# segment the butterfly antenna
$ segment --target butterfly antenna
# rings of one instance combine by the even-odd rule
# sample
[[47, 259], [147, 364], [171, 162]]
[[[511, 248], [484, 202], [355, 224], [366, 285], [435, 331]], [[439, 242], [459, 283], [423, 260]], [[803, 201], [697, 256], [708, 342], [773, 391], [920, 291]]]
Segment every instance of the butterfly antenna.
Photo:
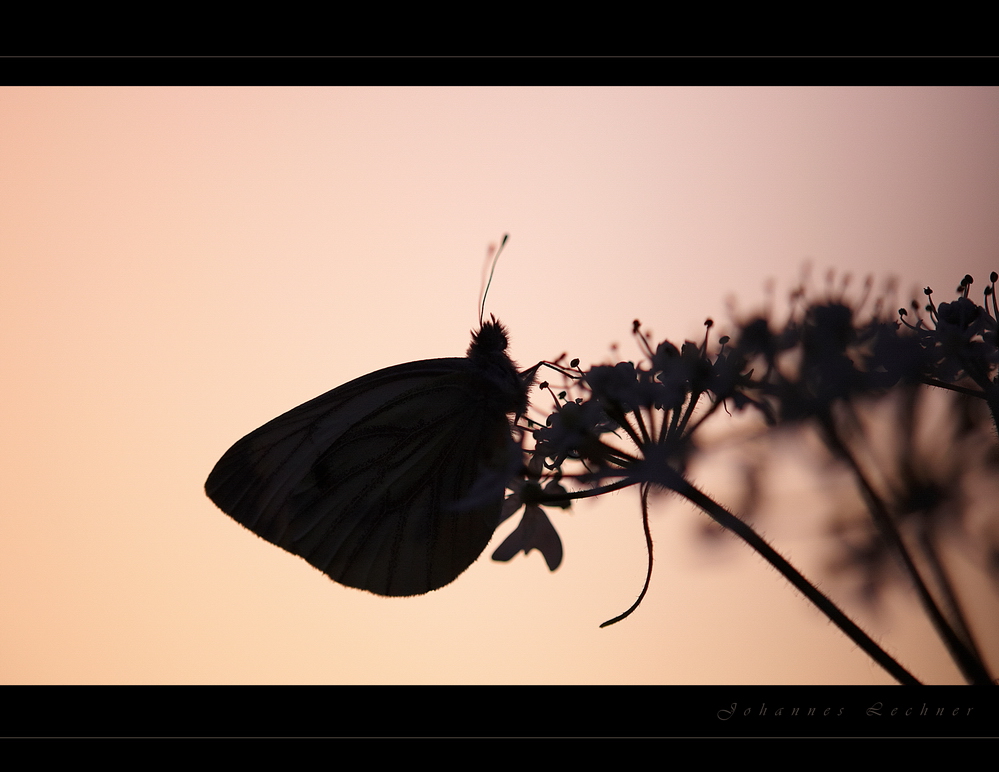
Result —
[[488, 279], [482, 292], [480, 306], [479, 323], [480, 329], [483, 322], [485, 302], [499, 256], [510, 235], [505, 233], [498, 248], [496, 248], [494, 254], [491, 246], [490, 251], [492, 258], [492, 264]]

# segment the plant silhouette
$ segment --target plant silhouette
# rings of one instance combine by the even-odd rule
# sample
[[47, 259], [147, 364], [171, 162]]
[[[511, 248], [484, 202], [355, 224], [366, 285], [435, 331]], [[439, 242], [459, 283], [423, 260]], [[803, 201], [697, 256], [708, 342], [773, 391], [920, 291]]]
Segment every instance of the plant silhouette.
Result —
[[836, 288], [831, 274], [823, 297], [812, 299], [802, 287], [792, 294], [790, 315], [780, 326], [760, 315], [736, 324], [735, 334], [712, 341], [710, 319], [702, 341], [653, 344], [637, 320], [632, 327], [642, 359], [580, 369], [578, 360], [549, 362], [565, 379], [558, 389], [542, 382], [554, 408], [526, 426], [525, 465], [513, 483], [503, 518], [523, 507], [522, 523], [494, 553], [494, 560], [508, 560], [519, 551], [540, 550], [553, 570], [562, 558], [562, 543], [543, 509], [638, 485], [649, 558], [646, 584], [634, 605], [604, 625], [620, 622], [636, 610], [648, 590], [653, 566], [649, 513], [649, 494], [656, 489], [676, 492], [758, 553], [900, 684], [921, 683], [757, 533], [751, 523], [760, 499], [752, 492], [764, 462], [758, 460], [748, 476], [741, 518], [694, 486], [687, 477], [688, 466], [705, 451], [698, 441], [702, 427], [739, 413], [754, 418], [756, 444], [803, 432], [819, 437], [822, 449], [814, 461], [824, 471], [850, 483], [836, 485], [829, 531], [837, 540], [832, 569], [857, 579], [863, 598], [876, 605], [890, 583], [903, 581], [914, 589], [923, 609], [968, 684], [994, 684], [994, 677], [947, 563], [948, 541], [980, 566], [999, 590], [999, 442], [999, 355], [995, 282], [999, 276], [993, 271], [980, 306], [969, 297], [973, 277], [962, 278], [955, 300], [935, 305], [931, 288], [924, 290], [927, 301], [889, 315], [884, 298], [865, 311], [872, 283], [868, 281], [859, 302], [847, 300], [848, 280]]

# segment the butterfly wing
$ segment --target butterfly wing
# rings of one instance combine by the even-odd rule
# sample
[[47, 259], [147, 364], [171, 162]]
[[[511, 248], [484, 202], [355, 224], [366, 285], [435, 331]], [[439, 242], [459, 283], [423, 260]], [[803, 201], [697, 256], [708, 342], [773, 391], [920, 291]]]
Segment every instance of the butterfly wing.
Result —
[[328, 392], [276, 418], [237, 442], [219, 461], [206, 482], [206, 493], [221, 509], [260, 536], [305, 559], [341, 584], [393, 596], [422, 594], [451, 582], [481, 554], [498, 524], [506, 480], [500, 472], [510, 457], [511, 427], [498, 385], [468, 358], [452, 358], [409, 363], [372, 373]]

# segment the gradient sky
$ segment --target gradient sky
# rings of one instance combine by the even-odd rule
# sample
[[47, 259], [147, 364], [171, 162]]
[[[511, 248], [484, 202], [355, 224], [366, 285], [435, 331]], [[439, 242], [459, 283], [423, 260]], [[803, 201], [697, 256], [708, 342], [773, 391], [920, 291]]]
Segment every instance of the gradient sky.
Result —
[[[643, 583], [646, 559], [636, 491], [624, 491], [553, 516], [567, 556], [553, 575], [537, 552], [502, 565], [487, 558], [514, 523], [505, 524], [483, 557], [449, 587], [415, 599], [387, 599], [343, 587], [231, 521], [203, 495], [204, 479], [235, 439], [285, 410], [364, 373], [401, 362], [463, 354], [475, 325], [482, 261], [489, 244], [510, 233], [487, 305], [511, 330], [513, 357], [524, 367], [567, 351], [587, 364], [607, 361], [613, 342], [631, 357], [630, 322], [638, 317], [659, 337], [700, 339], [707, 315], [724, 324], [730, 298], [742, 311], [761, 307], [771, 280], [778, 309], [808, 261], [819, 278], [827, 270], [899, 280], [899, 306], [926, 284], [946, 300], [965, 272], [977, 278], [975, 297], [999, 261], [999, 89], [987, 88], [6, 88], [0, 89], [0, 239], [3, 463], [0, 515], [0, 683], [891, 683], [888, 677], [757, 557], [735, 544], [709, 552], [694, 539], [706, 518], [668, 497], [655, 501], [656, 572], [646, 602], [629, 620], [602, 631], [597, 625], [631, 605]], [[860, 611], [856, 617], [921, 679], [958, 683], [956, 672], [900, 592], [896, 611], [880, 620]], [[767, 536], [790, 558], [818, 571], [826, 554], [819, 516], [784, 527], [768, 521]], [[820, 586], [850, 609], [850, 593], [826, 576]]]

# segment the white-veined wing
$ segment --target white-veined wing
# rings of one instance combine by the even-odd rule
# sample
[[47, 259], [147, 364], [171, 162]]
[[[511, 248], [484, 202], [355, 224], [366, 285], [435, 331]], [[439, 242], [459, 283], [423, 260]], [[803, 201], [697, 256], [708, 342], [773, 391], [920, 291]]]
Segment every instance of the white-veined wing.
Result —
[[[385, 595], [418, 595], [450, 583], [481, 554], [497, 525], [503, 500], [504, 478], [500, 471], [507, 462], [512, 442], [508, 415], [527, 400], [473, 358], [436, 359], [403, 364], [363, 376], [291, 410], [241, 439], [222, 457], [207, 480], [206, 493], [223, 511], [267, 540], [302, 557], [340, 583]], [[503, 352], [497, 362], [517, 373]]]

